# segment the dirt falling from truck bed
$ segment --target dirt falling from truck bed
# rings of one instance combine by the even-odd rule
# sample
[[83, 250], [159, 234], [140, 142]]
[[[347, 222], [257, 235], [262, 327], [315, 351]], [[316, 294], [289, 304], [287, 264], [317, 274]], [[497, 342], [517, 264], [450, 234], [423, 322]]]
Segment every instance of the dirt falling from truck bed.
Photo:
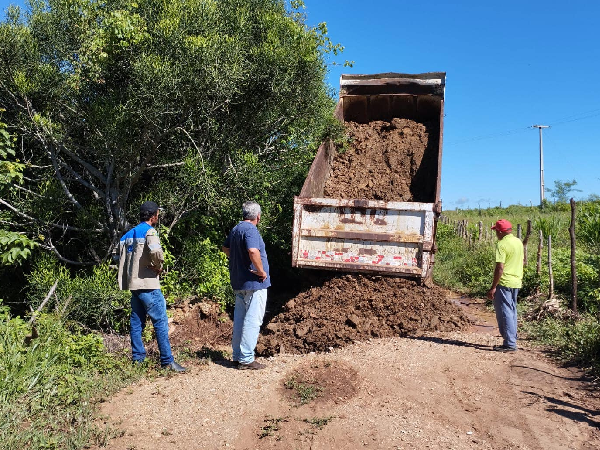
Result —
[[390, 201], [434, 202], [435, 196], [438, 158], [439, 128], [407, 119], [393, 118], [391, 122], [375, 121], [365, 124], [346, 122], [347, 132], [351, 140], [349, 148], [344, 152], [336, 154], [329, 177], [326, 183], [324, 196], [331, 198], [357, 198]]
[[437, 287], [427, 288], [407, 279], [376, 276], [350, 275], [335, 275], [319, 286], [312, 287], [286, 302], [281, 313], [271, 318], [260, 337], [256, 352], [263, 355], [272, 355], [280, 352], [297, 353], [307, 353], [313, 351], [326, 351], [331, 347], [340, 347], [350, 343], [376, 337], [406, 336], [424, 331], [449, 331], [464, 329], [470, 322], [459, 307], [451, 303], [442, 289]]

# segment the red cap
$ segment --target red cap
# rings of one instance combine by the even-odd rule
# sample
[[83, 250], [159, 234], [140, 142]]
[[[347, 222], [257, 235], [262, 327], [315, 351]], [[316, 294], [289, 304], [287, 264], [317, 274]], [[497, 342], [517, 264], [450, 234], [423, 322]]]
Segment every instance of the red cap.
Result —
[[512, 224], [508, 220], [502, 219], [496, 222], [494, 226], [491, 227], [491, 229], [500, 231], [501, 232], [508, 232], [512, 230]]

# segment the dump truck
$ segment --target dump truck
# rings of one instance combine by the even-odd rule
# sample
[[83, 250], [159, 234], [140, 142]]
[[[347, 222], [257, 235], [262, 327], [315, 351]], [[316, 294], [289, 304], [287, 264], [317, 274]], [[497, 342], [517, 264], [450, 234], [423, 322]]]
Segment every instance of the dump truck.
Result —
[[435, 239], [437, 221], [441, 211], [440, 193], [445, 83], [445, 72], [417, 74], [387, 73], [367, 75], [341, 75], [339, 98], [334, 114], [337, 119], [344, 123], [368, 124], [374, 121], [389, 121], [405, 119], [428, 124], [432, 141], [427, 148], [429, 164], [426, 173], [421, 173], [419, 201], [386, 201], [370, 198], [368, 193], [358, 198], [331, 198], [323, 194], [339, 149], [332, 141], [324, 142], [319, 148], [310, 168], [300, 194], [294, 198], [294, 212], [292, 265], [296, 267], [408, 277], [426, 282], [430, 281], [436, 248]]

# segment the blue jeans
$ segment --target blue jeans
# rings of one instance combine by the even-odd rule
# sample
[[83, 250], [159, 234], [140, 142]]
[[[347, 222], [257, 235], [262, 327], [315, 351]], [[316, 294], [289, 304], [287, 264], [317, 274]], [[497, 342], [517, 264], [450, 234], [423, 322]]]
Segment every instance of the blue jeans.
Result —
[[497, 286], [493, 301], [498, 325], [500, 333], [503, 338], [503, 345], [512, 348], [517, 348], [517, 302], [518, 288], [510, 288], [502, 286]]
[[248, 364], [254, 361], [254, 352], [265, 312], [267, 296], [267, 289], [260, 290], [238, 290], [234, 291], [236, 299], [234, 314], [233, 332], [232, 341], [232, 359], [244, 364]]
[[172, 363], [174, 359], [171, 352], [171, 348], [168, 335], [168, 319], [166, 311], [166, 301], [160, 289], [137, 290], [131, 291], [131, 306], [132, 310], [130, 318], [130, 335], [133, 361], [144, 361], [146, 355], [146, 351], [142, 339], [142, 333], [145, 326], [147, 315], [151, 319], [154, 329], [160, 354], [160, 362], [163, 366]]

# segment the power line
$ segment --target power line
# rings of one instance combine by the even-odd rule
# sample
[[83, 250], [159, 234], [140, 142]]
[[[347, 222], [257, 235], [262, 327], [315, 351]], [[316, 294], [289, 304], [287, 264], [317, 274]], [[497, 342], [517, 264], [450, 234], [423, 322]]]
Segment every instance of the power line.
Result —
[[467, 138], [449, 142], [450, 143], [444, 144], [449, 146], [456, 145], [462, 143], [477, 141], [496, 138], [524, 132], [530, 130], [531, 127], [523, 127], [519, 128], [502, 132], [494, 133], [486, 135], [483, 135], [471, 138]]
[[[580, 117], [572, 116], [570, 117], [576, 117], [574, 118], [566, 118], [563, 120], [557, 122], [551, 123], [553, 127], [560, 124], [568, 123], [598, 116], [600, 116], [600, 110], [594, 110], [596, 111], [591, 111], [586, 114], [588, 115], [584, 115]], [[595, 113], [591, 114], [589, 114], [593, 112]]]
[[[519, 133], [524, 132], [536, 127], [527, 126], [529, 127], [518, 128], [511, 130], [483, 135], [470, 138], [461, 139], [445, 143], [446, 146], [451, 146], [464, 143], [477, 141], [497, 138]], [[549, 126], [553, 127], [564, 124], [595, 117], [600, 116], [600, 108], [592, 110], [586, 112], [568, 116], [552, 121]]]

